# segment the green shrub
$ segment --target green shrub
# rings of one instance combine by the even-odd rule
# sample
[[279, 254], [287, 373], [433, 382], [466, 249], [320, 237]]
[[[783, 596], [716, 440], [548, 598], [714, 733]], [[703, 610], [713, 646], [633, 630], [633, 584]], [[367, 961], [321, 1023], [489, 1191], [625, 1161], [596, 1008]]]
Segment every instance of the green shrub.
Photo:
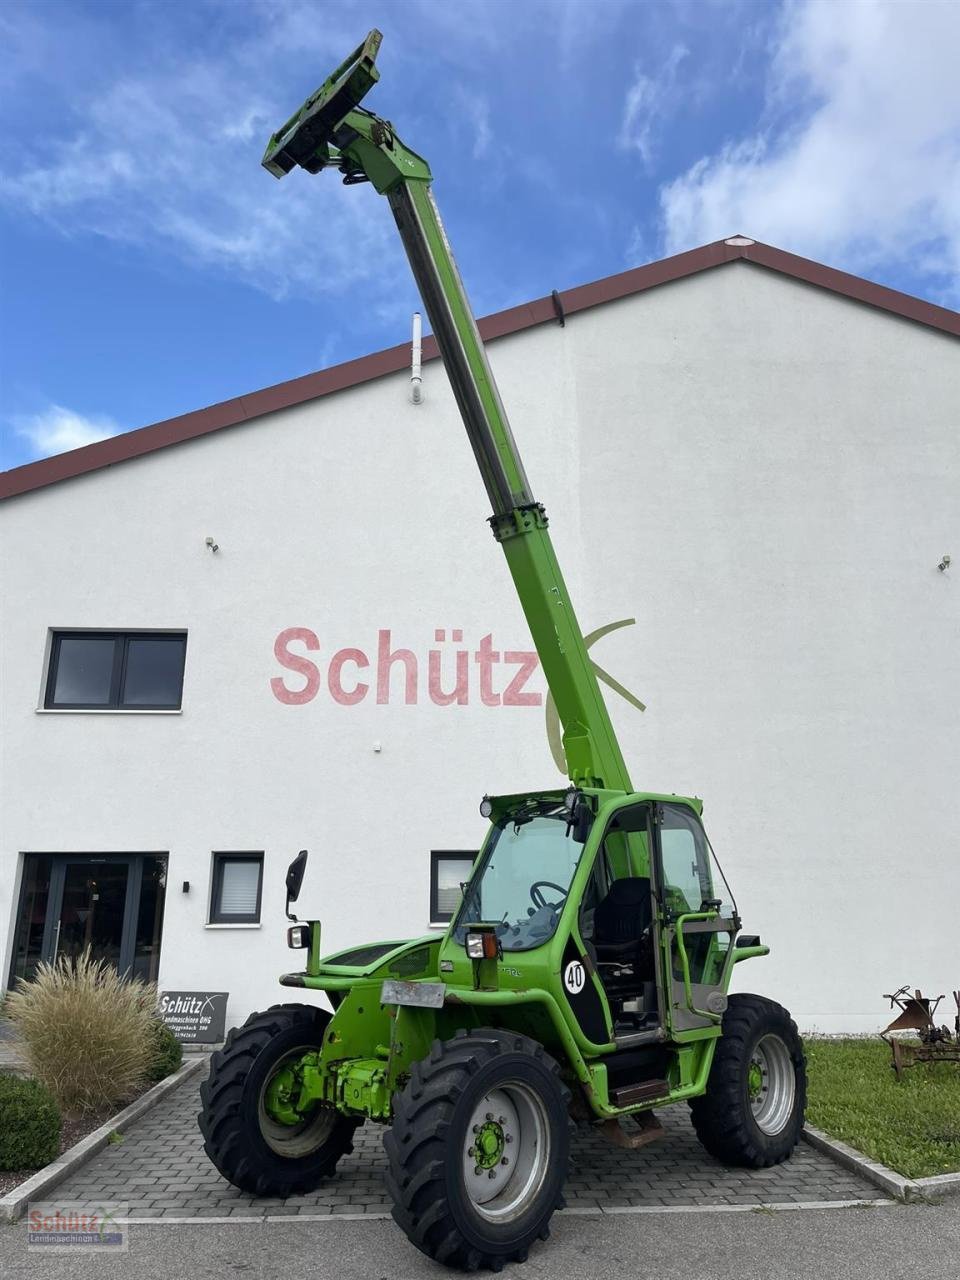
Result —
[[131, 1098], [147, 1080], [153, 1058], [154, 1042], [151, 1027], [156, 1000], [156, 988], [137, 979], [121, 978], [107, 962], [92, 960], [88, 949], [78, 959], [60, 958], [53, 965], [41, 964], [31, 982], [20, 981], [7, 1000], [7, 1012], [19, 1035], [32, 1074], [49, 1088], [62, 1109], [82, 1115], [102, 1110]]
[[182, 1062], [183, 1056], [182, 1045], [162, 1020], [154, 1019], [151, 1023], [152, 1059], [148, 1072], [148, 1078], [152, 1081], [160, 1081], [178, 1069]]
[[4, 1119], [0, 1129], [0, 1170], [18, 1170], [39, 1168], [53, 1160], [60, 1153], [61, 1115], [53, 1096], [45, 1086], [35, 1079], [23, 1078], [11, 1073], [0, 1073], [0, 1115]]

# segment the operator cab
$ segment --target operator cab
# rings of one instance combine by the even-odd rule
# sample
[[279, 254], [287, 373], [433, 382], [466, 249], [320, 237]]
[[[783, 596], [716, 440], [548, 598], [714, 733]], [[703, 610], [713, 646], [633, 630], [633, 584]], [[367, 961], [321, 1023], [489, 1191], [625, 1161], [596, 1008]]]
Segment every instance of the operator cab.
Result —
[[[512, 957], [544, 948], [555, 937], [574, 884], [580, 896], [560, 960], [566, 1001], [586, 1040], [626, 1047], [661, 1039], [668, 1027], [697, 1029], [714, 1016], [703, 1009], [721, 978], [726, 955], [739, 924], [715, 894], [722, 882], [694, 806], [675, 797], [631, 796], [602, 819], [603, 829], [593, 834], [596, 821], [592, 799], [575, 788], [568, 793], [550, 792], [484, 799], [480, 813], [493, 821], [484, 849], [467, 885], [448, 937], [473, 960], [486, 956], [486, 944], [514, 978], [521, 976]], [[582, 866], [585, 850], [591, 865]]]
[[[714, 861], [700, 821], [688, 804], [645, 799], [617, 810], [605, 828], [578, 918], [581, 939], [594, 964], [609, 1004], [616, 1038], [651, 1029], [662, 1019], [657, 992], [683, 978], [675, 952], [671, 950], [671, 974], [660, 974], [660, 940], [657, 935], [658, 916], [666, 928], [676, 930], [675, 921], [682, 921], [689, 982], [696, 986], [712, 987], [733, 935], [729, 931], [736, 912], [721, 873]], [[694, 920], [705, 911], [716, 913], [716, 921]]]

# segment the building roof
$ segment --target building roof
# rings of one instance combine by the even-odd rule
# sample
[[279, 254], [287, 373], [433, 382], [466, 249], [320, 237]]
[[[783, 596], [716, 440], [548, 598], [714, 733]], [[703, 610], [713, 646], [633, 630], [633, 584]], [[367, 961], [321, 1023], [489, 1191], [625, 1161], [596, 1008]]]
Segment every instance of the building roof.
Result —
[[[490, 315], [479, 321], [480, 334], [488, 341], [546, 323], [741, 259], [960, 338], [960, 313], [742, 236], [735, 236]], [[404, 343], [329, 368], [0, 473], [0, 499], [16, 496], [180, 443], [403, 370], [410, 365], [410, 344]], [[422, 356], [425, 362], [439, 357], [433, 336], [424, 339]]]

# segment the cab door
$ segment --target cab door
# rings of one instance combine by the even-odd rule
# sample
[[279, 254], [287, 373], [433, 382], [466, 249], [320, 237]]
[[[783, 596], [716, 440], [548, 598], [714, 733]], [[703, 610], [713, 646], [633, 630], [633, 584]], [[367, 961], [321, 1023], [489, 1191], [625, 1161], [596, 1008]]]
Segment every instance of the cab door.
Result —
[[738, 927], [734, 904], [728, 898], [722, 879], [715, 877], [705, 833], [694, 810], [683, 804], [659, 803], [653, 807], [654, 857], [653, 873], [661, 927], [660, 945], [665, 996], [665, 1018], [671, 1035], [718, 1025], [727, 1004], [726, 991], [734, 940]]

